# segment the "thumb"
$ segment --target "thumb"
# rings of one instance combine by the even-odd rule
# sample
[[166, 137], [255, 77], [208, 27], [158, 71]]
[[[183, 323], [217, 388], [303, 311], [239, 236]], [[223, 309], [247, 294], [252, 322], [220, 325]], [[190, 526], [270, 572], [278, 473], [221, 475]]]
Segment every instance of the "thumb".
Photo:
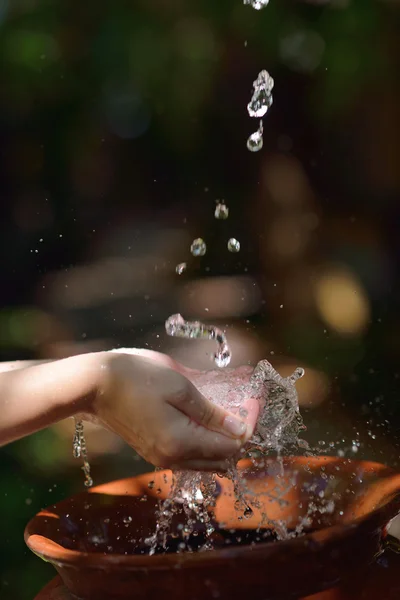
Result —
[[254, 424], [247, 421], [217, 405], [208, 400], [199, 392], [195, 386], [188, 381], [188, 384], [184, 394], [175, 395], [169, 398], [168, 402], [192, 420], [198, 424], [209, 430], [221, 433], [228, 437], [239, 439], [243, 439], [244, 443], [253, 435]]

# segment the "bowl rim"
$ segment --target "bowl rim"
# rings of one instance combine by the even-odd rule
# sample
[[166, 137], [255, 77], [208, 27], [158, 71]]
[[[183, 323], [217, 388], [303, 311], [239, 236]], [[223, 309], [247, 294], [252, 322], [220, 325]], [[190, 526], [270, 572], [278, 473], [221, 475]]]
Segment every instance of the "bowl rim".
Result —
[[[58, 505], [65, 501], [84, 497], [94, 493], [100, 493], [109, 486], [147, 477], [153, 473], [147, 472], [136, 476], [110, 481], [69, 497], [38, 512], [26, 525], [24, 533], [24, 540], [29, 549], [40, 558], [56, 566], [65, 567], [79, 565], [80, 569], [86, 568], [99, 569], [127, 570], [185, 568], [218, 563], [223, 561], [241, 558], [248, 554], [248, 546], [236, 546], [217, 549], [211, 552], [200, 552], [196, 553], [147, 555], [104, 554], [97, 552], [85, 552], [65, 548], [56, 542], [34, 532], [36, 519], [51, 511]], [[373, 520], [377, 522], [377, 529], [383, 531], [387, 522], [396, 515], [396, 509], [400, 512], [400, 474], [390, 467], [373, 461], [357, 460], [326, 456], [307, 457], [301, 456], [283, 457], [285, 462], [300, 464], [320, 464], [324, 461], [327, 463], [336, 461], [359, 466], [382, 473], [382, 478], [379, 482], [380, 500], [378, 507], [348, 523], [338, 524], [279, 542], [279, 548], [295, 555], [302, 552], [305, 546], [322, 548], [330, 543], [334, 543], [341, 538], [351, 537], [356, 529], [364, 523]], [[276, 552], [276, 545], [268, 542], [260, 542], [250, 550], [252, 559], [256, 559], [260, 553], [264, 558]], [[245, 459], [239, 462], [240, 469], [252, 464], [250, 459]], [[169, 468], [157, 472], [158, 475], [170, 472]], [[265, 460], [272, 461], [270, 457]], [[383, 488], [387, 488], [386, 494]]]

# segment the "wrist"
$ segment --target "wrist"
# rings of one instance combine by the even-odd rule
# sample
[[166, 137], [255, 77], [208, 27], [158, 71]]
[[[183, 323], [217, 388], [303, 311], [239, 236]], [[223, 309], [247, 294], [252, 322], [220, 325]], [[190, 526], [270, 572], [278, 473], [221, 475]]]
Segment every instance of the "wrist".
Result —
[[98, 416], [100, 403], [101, 403], [106, 391], [109, 387], [110, 371], [110, 354], [105, 351], [96, 353], [86, 354], [81, 356], [82, 362], [82, 388], [85, 392], [74, 404], [74, 414], [84, 414], [93, 417]]

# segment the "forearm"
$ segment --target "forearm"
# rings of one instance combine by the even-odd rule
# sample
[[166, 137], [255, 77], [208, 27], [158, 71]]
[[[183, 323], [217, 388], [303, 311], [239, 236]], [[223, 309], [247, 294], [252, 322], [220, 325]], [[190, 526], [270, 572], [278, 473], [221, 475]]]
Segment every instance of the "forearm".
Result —
[[7, 370], [0, 368], [0, 446], [46, 427], [75, 414], [89, 412], [99, 387], [101, 369], [102, 353], [87, 354], [54, 361], [38, 361], [34, 364], [30, 363], [8, 363]]

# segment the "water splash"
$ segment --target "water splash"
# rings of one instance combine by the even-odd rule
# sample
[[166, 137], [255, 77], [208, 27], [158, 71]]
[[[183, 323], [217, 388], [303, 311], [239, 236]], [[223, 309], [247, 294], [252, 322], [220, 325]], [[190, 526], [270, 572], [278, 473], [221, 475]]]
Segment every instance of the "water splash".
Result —
[[244, 5], [249, 5], [253, 7], [254, 9], [259, 10], [260, 10], [265, 7], [269, 4], [269, 0], [244, 0]]
[[231, 359], [231, 352], [225, 335], [222, 331], [216, 327], [211, 325], [206, 325], [197, 321], [192, 322], [184, 320], [180, 313], [169, 317], [165, 324], [166, 333], [170, 336], [191, 339], [200, 339], [215, 340], [218, 345], [217, 351], [214, 355], [214, 360], [216, 365], [221, 368], [228, 366]]
[[262, 70], [259, 74], [257, 78], [253, 83], [254, 93], [247, 107], [248, 111], [250, 117], [263, 118], [273, 103], [272, 90], [274, 86], [274, 81], [273, 79], [266, 70]]
[[[254, 494], [248, 487], [245, 479], [238, 471], [236, 465], [237, 459], [231, 459], [226, 477], [232, 481], [235, 506], [239, 520], [252, 518], [254, 510], [261, 511], [260, 527], [273, 527], [276, 533], [277, 539], [287, 539], [302, 532], [309, 522], [309, 511], [293, 532], [289, 532], [284, 522], [270, 520], [266, 506], [270, 500], [279, 501], [286, 496], [290, 488], [283, 478], [283, 461], [279, 457], [283, 450], [294, 445], [307, 445], [303, 440], [299, 440], [298, 435], [303, 428], [298, 403], [298, 396], [295, 387], [296, 381], [304, 375], [304, 369], [298, 368], [288, 378], [281, 377], [267, 360], [263, 360], [254, 368], [248, 366], [232, 369], [216, 370], [205, 372], [192, 372], [189, 376], [192, 382], [207, 399], [226, 409], [243, 415], [243, 403], [250, 397], [258, 399], [260, 406], [260, 414], [253, 437], [248, 444], [248, 451], [257, 450], [264, 454], [274, 449], [278, 454], [276, 481], [274, 488], [266, 491], [266, 504], [260, 503], [260, 493]], [[157, 516], [157, 528], [155, 534], [146, 540], [150, 554], [154, 554], [158, 548], [165, 548], [173, 517], [178, 511], [183, 510], [185, 515], [185, 525], [181, 532], [182, 538], [182, 551], [190, 551], [189, 540], [199, 523], [205, 534], [207, 540], [201, 550], [209, 550], [213, 548], [212, 538], [216, 525], [213, 521], [213, 508], [219, 493], [218, 474], [187, 471], [176, 471], [170, 496], [160, 504]]]
[[84, 483], [86, 487], [90, 487], [94, 484], [91, 475], [90, 465], [87, 459], [87, 455], [86, 440], [84, 434], [84, 429], [83, 422], [74, 418], [75, 424], [75, 431], [73, 441], [73, 454], [74, 458], [83, 458], [83, 464], [82, 468], [85, 476], [85, 481]]
[[283, 378], [272, 366], [267, 360], [263, 360], [258, 363], [250, 380], [249, 390], [259, 401], [261, 410], [254, 435], [250, 443], [262, 449], [279, 449], [290, 444], [295, 445], [298, 441], [298, 435], [300, 431], [305, 429], [299, 410], [297, 391], [295, 385], [298, 380], [304, 376], [304, 369], [297, 367], [290, 377]]

